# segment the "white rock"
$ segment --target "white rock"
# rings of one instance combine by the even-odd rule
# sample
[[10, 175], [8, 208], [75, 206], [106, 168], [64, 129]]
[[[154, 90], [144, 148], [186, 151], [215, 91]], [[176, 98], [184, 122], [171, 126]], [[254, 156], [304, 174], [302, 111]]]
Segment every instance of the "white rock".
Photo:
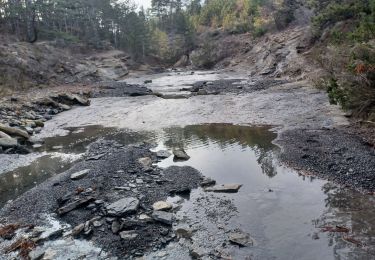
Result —
[[163, 201], [158, 201], [153, 204], [153, 209], [159, 211], [167, 211], [173, 208], [173, 205], [170, 203]]
[[73, 180], [78, 180], [83, 178], [88, 175], [88, 174], [90, 171], [89, 169], [85, 169], [85, 170], [80, 171], [72, 174], [70, 178]]

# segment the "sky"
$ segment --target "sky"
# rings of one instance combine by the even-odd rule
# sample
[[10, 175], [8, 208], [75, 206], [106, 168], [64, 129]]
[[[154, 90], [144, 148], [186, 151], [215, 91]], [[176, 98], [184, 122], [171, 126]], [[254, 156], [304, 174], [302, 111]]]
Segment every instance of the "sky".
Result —
[[150, 7], [151, 7], [151, 0], [133, 0], [138, 6], [142, 6], [146, 9]]

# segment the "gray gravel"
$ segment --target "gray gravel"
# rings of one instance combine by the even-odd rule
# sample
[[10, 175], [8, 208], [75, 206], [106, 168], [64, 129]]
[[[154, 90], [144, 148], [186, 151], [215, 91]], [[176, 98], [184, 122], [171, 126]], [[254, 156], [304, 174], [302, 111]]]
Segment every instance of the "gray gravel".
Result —
[[362, 139], [360, 136], [348, 133], [348, 131], [344, 129], [318, 130], [307, 130], [299, 129], [297, 130], [289, 130], [282, 133], [279, 138], [278, 142], [283, 148], [283, 153], [281, 156], [282, 161], [296, 168], [312, 173], [318, 177], [330, 180], [336, 183], [348, 186], [357, 189], [369, 192], [375, 192], [375, 150], [373, 146]]

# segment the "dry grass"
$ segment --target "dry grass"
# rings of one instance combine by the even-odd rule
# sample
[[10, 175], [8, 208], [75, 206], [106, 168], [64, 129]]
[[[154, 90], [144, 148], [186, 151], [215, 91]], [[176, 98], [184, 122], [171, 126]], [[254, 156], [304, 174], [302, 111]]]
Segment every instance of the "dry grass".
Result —
[[21, 225], [19, 224], [11, 224], [0, 228], [0, 237], [3, 238], [12, 237], [16, 231], [20, 228], [21, 228]]
[[8, 253], [14, 252], [18, 250], [19, 251], [19, 255], [21, 259], [30, 259], [29, 257], [29, 253], [36, 247], [36, 243], [28, 239], [24, 238], [21, 238], [15, 242], [7, 248], [5, 249], [5, 253], [10, 254]]

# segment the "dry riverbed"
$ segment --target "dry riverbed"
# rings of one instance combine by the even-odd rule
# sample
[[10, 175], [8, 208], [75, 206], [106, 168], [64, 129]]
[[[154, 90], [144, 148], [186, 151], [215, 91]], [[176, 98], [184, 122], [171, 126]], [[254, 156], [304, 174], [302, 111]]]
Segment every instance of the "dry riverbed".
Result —
[[[0, 236], [2, 254], [5, 259], [22, 256], [33, 259], [225, 259], [290, 259], [291, 254], [296, 259], [353, 259], [370, 259], [375, 255], [374, 240], [375, 218], [374, 211], [375, 171], [374, 148], [358, 136], [351, 134], [348, 120], [338, 107], [329, 105], [326, 94], [310, 87], [304, 82], [292, 83], [287, 80], [245, 77], [240, 74], [224, 72], [172, 72], [129, 79], [126, 83], [103, 83], [88, 91], [78, 91], [75, 102], [83, 96], [91, 95], [90, 106], [77, 107], [43, 120], [44, 128], [32, 132], [39, 145], [29, 142], [17, 142], [31, 153], [22, 156], [17, 149], [0, 155], [0, 161], [7, 164], [0, 171], [0, 194], [7, 200], [2, 200]], [[23, 118], [26, 110], [24, 105], [19, 114], [4, 113], [2, 120], [5, 124], [19, 117], [21, 126], [32, 119]], [[35, 117], [45, 115], [50, 107], [37, 105]], [[54, 101], [61, 105], [64, 94], [56, 95]], [[10, 102], [19, 102], [15, 96]]]

